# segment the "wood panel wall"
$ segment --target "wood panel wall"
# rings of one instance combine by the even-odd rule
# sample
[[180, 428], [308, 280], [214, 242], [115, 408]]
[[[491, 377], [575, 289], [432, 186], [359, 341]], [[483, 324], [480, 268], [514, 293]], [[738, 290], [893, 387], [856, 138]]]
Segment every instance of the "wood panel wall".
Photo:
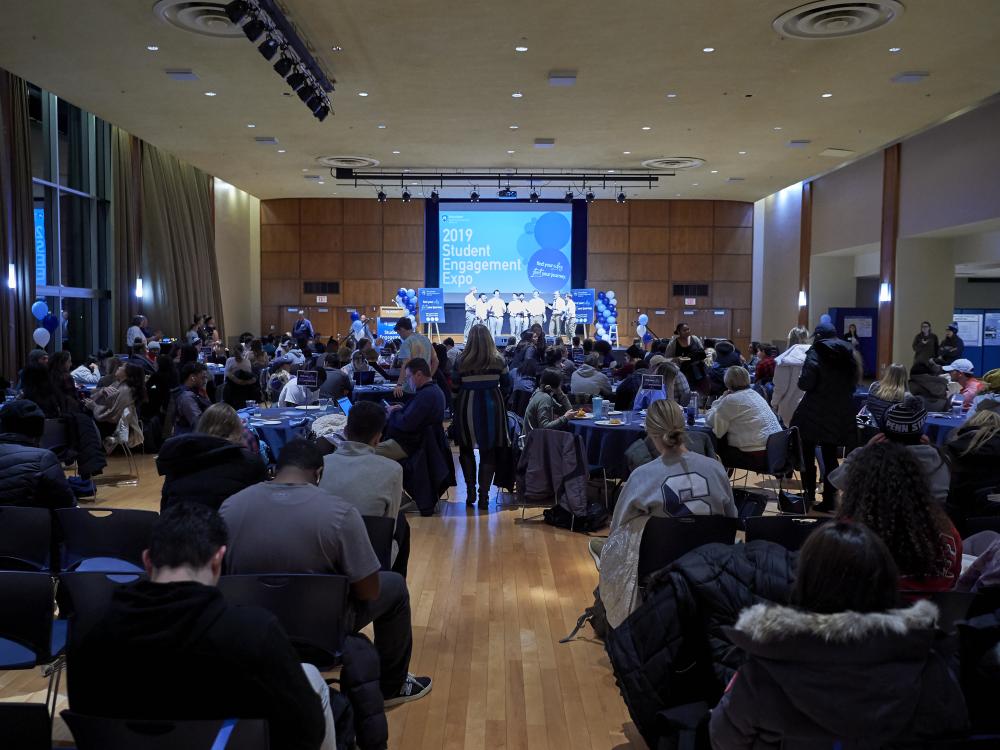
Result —
[[[613, 201], [594, 201], [588, 209], [588, 287], [615, 291], [618, 302], [621, 340], [631, 341], [638, 308], [650, 316], [650, 326], [659, 337], [667, 336], [683, 317], [698, 336], [728, 336], [746, 353], [749, 347], [752, 267], [753, 204], [733, 201], [638, 200], [619, 205]], [[696, 299], [696, 305], [686, 307], [683, 297], [672, 296], [673, 283], [707, 283], [710, 295]], [[697, 310], [694, 315], [683, 316], [683, 310]], [[665, 315], [654, 315], [654, 310], [665, 310]]]
[[[372, 199], [315, 198], [261, 200], [261, 325], [264, 332], [286, 330], [289, 316], [285, 308], [298, 306], [309, 307], [312, 323], [324, 335], [338, 335], [349, 328], [349, 308], [363, 309], [372, 317], [372, 305], [389, 304], [400, 286], [417, 288], [424, 285], [424, 204], [421, 199], [406, 203], [393, 199], [382, 205]], [[316, 303], [316, 294], [303, 294], [303, 281], [335, 281], [340, 283], [340, 294], [327, 294], [327, 303]]]

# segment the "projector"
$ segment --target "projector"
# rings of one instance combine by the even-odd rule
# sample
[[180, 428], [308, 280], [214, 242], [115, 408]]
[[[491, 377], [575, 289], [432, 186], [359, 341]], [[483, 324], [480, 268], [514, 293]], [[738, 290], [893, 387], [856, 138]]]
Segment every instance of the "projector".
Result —
[[505, 188], [498, 191], [498, 198], [501, 199], [512, 200], [517, 199], [517, 191], [509, 188]]

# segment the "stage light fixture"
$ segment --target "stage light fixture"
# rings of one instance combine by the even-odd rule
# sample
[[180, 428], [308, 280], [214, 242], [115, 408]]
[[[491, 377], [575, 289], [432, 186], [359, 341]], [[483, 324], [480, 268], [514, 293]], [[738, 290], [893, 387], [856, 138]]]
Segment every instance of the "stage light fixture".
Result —
[[401, 195], [401, 198], [404, 203], [410, 203], [412, 195], [409, 191], [404, 189]]
[[588, 204], [593, 202], [595, 200], [595, 196], [593, 192], [592, 191], [588, 191], [585, 196], [585, 199]]
[[574, 198], [574, 194], [572, 190], [567, 190], [565, 194], [564, 199], [566, 202], [572, 202], [573, 198]]
[[294, 66], [294, 61], [286, 56], [282, 56], [273, 66], [273, 68], [282, 78], [286, 78], [292, 70]]
[[624, 204], [627, 200], [626, 195], [622, 190], [616, 197], [616, 202], [620, 204]]
[[303, 103], [307, 103], [314, 96], [318, 94], [313, 87], [309, 85], [305, 85], [297, 91], [297, 95]]
[[380, 203], [386, 203], [387, 199], [387, 195], [381, 188], [377, 194], [377, 201]]
[[263, 35], [267, 28], [264, 22], [258, 18], [253, 18], [253, 19], [244, 24], [242, 28], [245, 35], [251, 42], [255, 42]]
[[539, 200], [539, 195], [537, 192], [533, 191], [529, 194], [529, 202], [533, 203], [537, 203]]
[[275, 57], [279, 49], [279, 42], [270, 36], [258, 46], [258, 50], [263, 57], [269, 61]]
[[430, 194], [430, 197], [431, 201], [436, 203], [439, 199], [439, 192], [436, 190], [432, 190]]
[[293, 91], [296, 91], [303, 86], [307, 82], [307, 78], [302, 71], [297, 69], [296, 71], [287, 77], [286, 81]]
[[317, 120], [321, 122], [325, 120], [328, 115], [329, 115], [330, 111], [329, 107], [324, 104], [324, 105], [315, 110], [313, 113]]
[[243, 0], [234, 0], [226, 5], [224, 9], [226, 15], [235, 26], [246, 16], [250, 9], [248, 3]]
[[317, 91], [313, 91], [311, 97], [306, 101], [306, 105], [313, 113], [325, 104], [325, 98]]
[[480, 195], [477, 190], [474, 189], [470, 194], [470, 201], [473, 203], [478, 203], [480, 199]]

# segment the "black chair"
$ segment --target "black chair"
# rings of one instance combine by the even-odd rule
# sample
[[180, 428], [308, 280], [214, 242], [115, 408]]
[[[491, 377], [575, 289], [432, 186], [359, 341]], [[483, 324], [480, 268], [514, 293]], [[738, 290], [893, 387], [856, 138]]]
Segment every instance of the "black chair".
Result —
[[158, 517], [155, 511], [127, 509], [111, 509], [93, 510], [77, 508], [55, 510], [56, 519], [64, 539], [64, 551], [61, 570], [97, 571], [119, 573], [144, 573], [142, 553], [148, 546], [152, 527]]
[[383, 571], [389, 571], [392, 567], [392, 544], [395, 527], [395, 519], [383, 517], [362, 516], [371, 545], [378, 558]]
[[213, 750], [224, 747], [228, 750], [269, 750], [268, 726], [266, 720], [256, 719], [172, 720], [141, 720], [95, 717], [64, 710], [61, 714], [72, 734], [78, 750], [191, 750]]
[[51, 736], [52, 732], [50, 715], [45, 705], [36, 703], [16, 703], [0, 702], [0, 734], [5, 750], [51, 750], [52, 746]]
[[116, 574], [100, 572], [73, 572], [60, 574], [57, 590], [57, 602], [59, 606], [60, 619], [57, 623], [64, 619], [72, 620], [75, 626], [91, 622], [91, 618], [99, 618], [105, 610], [117, 588], [146, 578], [145, 574]]
[[304, 662], [315, 664], [322, 672], [338, 665], [346, 632], [349, 583], [345, 576], [314, 574], [250, 574], [221, 576], [218, 586], [231, 605], [261, 607], [271, 612], [278, 619]]
[[0, 506], [0, 569], [5, 570], [40, 571], [49, 571], [51, 562], [52, 528], [50, 511], [45, 508]]
[[688, 552], [706, 544], [714, 543], [733, 544], [739, 527], [739, 519], [722, 516], [699, 516], [694, 515], [678, 517], [651, 517], [646, 524], [640, 545], [638, 568], [638, 579], [642, 586], [650, 575], [678, 559]]
[[831, 519], [785, 515], [777, 516], [762, 516], [746, 519], [746, 541], [764, 540], [776, 543], [789, 550], [799, 550], [810, 534]]
[[64, 419], [45, 419], [43, 433], [38, 445], [55, 453], [61, 460], [65, 461], [71, 451], [73, 444], [68, 421]]
[[792, 427], [785, 430], [769, 435], [766, 446], [768, 469], [767, 473], [775, 477], [776, 483], [775, 493], [778, 499], [778, 507], [781, 512], [803, 515], [808, 511], [803, 497], [785, 493], [782, 487], [783, 480], [792, 477], [796, 471], [800, 471], [804, 463], [800, 438], [798, 428]]

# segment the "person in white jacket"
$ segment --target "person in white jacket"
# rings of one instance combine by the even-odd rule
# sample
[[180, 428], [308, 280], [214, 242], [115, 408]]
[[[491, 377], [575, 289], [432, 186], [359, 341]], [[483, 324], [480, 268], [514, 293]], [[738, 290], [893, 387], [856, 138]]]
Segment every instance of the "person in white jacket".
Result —
[[750, 377], [745, 367], [737, 365], [728, 368], [725, 373], [724, 380], [727, 391], [714, 401], [705, 421], [719, 441], [718, 449], [720, 459], [726, 467], [749, 468], [764, 474], [768, 468], [766, 449], [769, 435], [782, 431], [779, 422], [764, 398], [750, 388]]
[[810, 347], [808, 343], [809, 332], [805, 327], [797, 326], [788, 332], [788, 346], [784, 352], [776, 358], [773, 383], [774, 387], [771, 401], [771, 405], [786, 427], [790, 425], [792, 417], [803, 395], [797, 384], [806, 357], [806, 353]]
[[500, 292], [498, 289], [493, 291], [493, 296], [489, 301], [487, 305], [487, 326], [494, 339], [501, 334], [504, 317], [508, 308], [500, 296]]

